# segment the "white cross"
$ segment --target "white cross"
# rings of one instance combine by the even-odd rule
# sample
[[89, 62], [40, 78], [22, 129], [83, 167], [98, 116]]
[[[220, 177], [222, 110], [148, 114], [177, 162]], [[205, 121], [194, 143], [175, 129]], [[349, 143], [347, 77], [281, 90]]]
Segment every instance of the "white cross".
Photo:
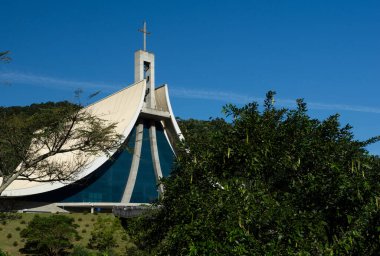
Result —
[[144, 21], [143, 29], [139, 29], [138, 31], [143, 33], [143, 45], [144, 43], [143, 47], [144, 46], [143, 50], [146, 51], [146, 35], [148, 35], [151, 33], [147, 31], [146, 28], [146, 22]]

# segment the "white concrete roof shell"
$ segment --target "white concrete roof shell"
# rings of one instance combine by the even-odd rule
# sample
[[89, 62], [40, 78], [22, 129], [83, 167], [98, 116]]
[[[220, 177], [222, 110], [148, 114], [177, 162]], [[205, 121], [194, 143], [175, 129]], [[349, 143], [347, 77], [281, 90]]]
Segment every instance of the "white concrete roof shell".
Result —
[[[116, 132], [123, 135], [126, 139], [130, 133], [134, 126], [143, 106], [146, 87], [146, 81], [142, 80], [111, 95], [103, 99], [84, 108], [84, 111], [88, 111], [98, 117], [102, 119], [113, 123], [117, 123], [116, 128]], [[1, 196], [23, 196], [36, 194], [51, 191], [63, 187], [75, 181], [63, 182], [32, 182], [24, 180], [15, 180], [2, 194]], [[76, 180], [78, 180], [88, 175], [97, 169], [109, 159], [106, 155], [101, 155], [90, 159], [88, 166], [77, 175]], [[59, 156], [60, 158], [68, 160], [73, 157], [70, 152]], [[111, 152], [112, 156], [115, 152]]]
[[157, 109], [167, 111], [170, 113], [171, 123], [172, 127], [173, 125], [174, 130], [173, 132], [177, 135], [180, 140], [183, 140], [184, 138], [176, 120], [171, 106], [170, 97], [169, 99], [168, 85], [166, 84], [162, 86], [157, 88], [156, 87], [155, 93]]

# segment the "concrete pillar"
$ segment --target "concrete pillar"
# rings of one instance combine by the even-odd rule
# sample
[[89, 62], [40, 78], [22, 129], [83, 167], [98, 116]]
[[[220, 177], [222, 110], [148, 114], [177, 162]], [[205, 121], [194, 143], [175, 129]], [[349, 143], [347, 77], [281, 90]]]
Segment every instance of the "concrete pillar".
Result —
[[138, 122], [136, 126], [136, 136], [132, 162], [128, 179], [127, 184], [125, 188], [121, 202], [124, 203], [129, 203], [131, 198], [132, 193], [134, 188], [137, 176], [140, 161], [142, 144], [143, 136], [143, 129], [144, 125], [143, 125], [142, 121], [138, 121]]
[[[149, 130], [150, 144], [151, 150], [151, 154], [156, 181], [158, 183], [159, 180], [163, 177], [161, 168], [160, 164], [160, 160], [159, 158], [157, 142], [156, 131], [155, 121], [151, 121], [150, 124]], [[160, 196], [163, 192], [163, 187], [161, 183], [158, 188]]]

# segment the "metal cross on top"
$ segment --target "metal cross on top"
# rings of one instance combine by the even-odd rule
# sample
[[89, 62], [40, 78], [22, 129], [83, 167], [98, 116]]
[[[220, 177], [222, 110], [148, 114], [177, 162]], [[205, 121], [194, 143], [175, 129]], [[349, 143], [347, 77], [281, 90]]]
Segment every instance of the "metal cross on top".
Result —
[[143, 50], [146, 51], [146, 35], [150, 35], [150, 31], [149, 33], [146, 29], [146, 23], [144, 20], [143, 29], [139, 29], [138, 31], [143, 33], [143, 46], [144, 46]]

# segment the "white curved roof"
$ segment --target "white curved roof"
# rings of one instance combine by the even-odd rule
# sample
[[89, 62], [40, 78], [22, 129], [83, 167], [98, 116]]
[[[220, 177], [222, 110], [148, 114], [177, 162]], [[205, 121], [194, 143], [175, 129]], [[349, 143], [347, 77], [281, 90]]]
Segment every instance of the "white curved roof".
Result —
[[[143, 106], [146, 87], [146, 81], [142, 80], [111, 95], [99, 101], [84, 108], [84, 110], [104, 120], [112, 123], [116, 123], [116, 132], [123, 135], [126, 139], [130, 133], [134, 126]], [[75, 181], [65, 182], [34, 182], [23, 180], [14, 180], [0, 196], [23, 196], [41, 193], [51, 191], [65, 186]], [[82, 178], [93, 172], [108, 160], [107, 155], [102, 155], [98, 156], [94, 156], [87, 162], [89, 163], [76, 177], [77, 180]], [[55, 157], [59, 157], [59, 160], [71, 162], [76, 156], [71, 153], [66, 153], [55, 156]]]

